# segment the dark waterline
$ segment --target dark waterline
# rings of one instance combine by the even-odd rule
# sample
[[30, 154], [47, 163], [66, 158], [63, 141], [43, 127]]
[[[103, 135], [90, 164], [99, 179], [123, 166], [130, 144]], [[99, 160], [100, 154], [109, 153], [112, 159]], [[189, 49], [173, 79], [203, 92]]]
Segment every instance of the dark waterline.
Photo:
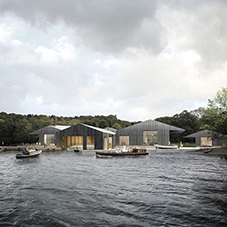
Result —
[[0, 153], [0, 226], [213, 226], [227, 226], [227, 161], [216, 157], [199, 156], [186, 153], [152, 153], [144, 157], [127, 157], [97, 158], [93, 155], [83, 155], [73, 152], [64, 152], [60, 153], [43, 153], [37, 158], [19, 160], [15, 158], [15, 153]]

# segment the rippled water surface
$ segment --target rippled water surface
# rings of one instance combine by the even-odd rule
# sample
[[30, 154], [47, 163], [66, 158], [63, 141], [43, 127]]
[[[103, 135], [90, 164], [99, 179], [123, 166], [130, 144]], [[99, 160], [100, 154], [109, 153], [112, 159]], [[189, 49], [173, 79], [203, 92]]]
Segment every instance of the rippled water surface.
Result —
[[211, 157], [182, 153], [151, 153], [145, 157], [127, 157], [97, 158], [93, 155], [84, 155], [73, 152], [49, 153], [43, 153], [37, 158], [20, 160], [15, 158], [15, 153], [5, 153], [0, 153], [0, 226], [213, 226], [227, 226], [227, 161], [218, 157]]

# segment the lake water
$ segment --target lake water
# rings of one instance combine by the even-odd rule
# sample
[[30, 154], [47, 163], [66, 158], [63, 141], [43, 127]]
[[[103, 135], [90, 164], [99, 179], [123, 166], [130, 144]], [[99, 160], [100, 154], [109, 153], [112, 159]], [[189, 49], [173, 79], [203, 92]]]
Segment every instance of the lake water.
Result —
[[15, 158], [15, 153], [0, 152], [0, 226], [104, 226], [227, 226], [227, 160], [216, 157], [203, 156], [184, 153], [152, 153], [144, 157], [123, 157], [97, 158], [93, 155], [83, 155], [73, 152], [43, 153], [37, 158], [20, 160]]

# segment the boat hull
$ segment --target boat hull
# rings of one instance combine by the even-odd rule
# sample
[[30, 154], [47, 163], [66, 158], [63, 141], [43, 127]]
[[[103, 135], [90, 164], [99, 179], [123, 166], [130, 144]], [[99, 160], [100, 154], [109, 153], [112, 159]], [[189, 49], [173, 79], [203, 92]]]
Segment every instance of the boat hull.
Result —
[[29, 155], [20, 154], [16, 154], [16, 158], [19, 159], [27, 158], [31, 158], [39, 156], [41, 154], [42, 150], [38, 150], [40, 151], [36, 151]]
[[96, 155], [101, 156], [133, 156], [148, 155], [149, 153], [144, 149], [134, 149], [133, 151], [129, 151], [123, 152], [125, 151], [117, 152], [103, 152], [105, 151], [101, 152], [103, 151], [96, 152]]
[[74, 152], [80, 152], [80, 150], [78, 149], [74, 149]]
[[155, 148], [158, 149], [178, 149], [178, 146], [171, 146], [159, 145], [155, 145]]

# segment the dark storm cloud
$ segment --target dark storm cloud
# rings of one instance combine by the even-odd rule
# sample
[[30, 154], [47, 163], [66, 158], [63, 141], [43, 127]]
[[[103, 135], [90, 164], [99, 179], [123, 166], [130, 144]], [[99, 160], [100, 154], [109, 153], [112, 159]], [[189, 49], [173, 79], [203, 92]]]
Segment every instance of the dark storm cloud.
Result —
[[111, 1], [101, 0], [80, 1], [68, 0], [63, 1], [55, 0], [42, 0], [36, 1], [26, 0], [22, 1], [8, 0], [4, 0], [0, 2], [0, 12], [5, 13], [10, 12], [36, 26], [43, 28], [62, 22], [74, 29], [76, 34], [80, 36], [85, 45], [96, 51], [107, 53], [114, 53], [119, 52], [128, 47], [144, 47], [149, 49], [155, 53], [159, 53], [162, 47], [159, 38], [162, 28], [158, 21], [155, 20], [155, 14], [157, 5], [156, 1], [146, 0], [142, 1], [134, 0], [128, 0], [124, 1], [120, 0]]

